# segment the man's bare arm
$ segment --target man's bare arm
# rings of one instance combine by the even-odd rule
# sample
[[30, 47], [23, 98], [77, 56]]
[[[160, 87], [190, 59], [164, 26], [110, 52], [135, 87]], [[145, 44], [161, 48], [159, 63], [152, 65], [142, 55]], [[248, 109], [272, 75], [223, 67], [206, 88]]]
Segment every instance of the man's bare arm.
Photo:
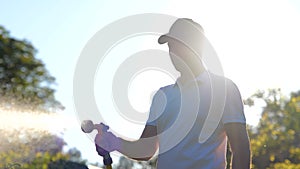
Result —
[[225, 125], [225, 129], [230, 145], [232, 153], [232, 158], [231, 165], [232, 169], [250, 169], [250, 162], [251, 164], [250, 155], [251, 157], [249, 139], [246, 128], [246, 125], [241, 123], [228, 123], [226, 124]]
[[150, 159], [155, 153], [158, 147], [157, 133], [157, 129], [156, 126], [154, 126], [146, 125], [140, 139], [135, 141], [129, 141], [122, 139], [121, 140], [121, 145], [119, 150], [118, 151], [128, 157], [132, 159], [138, 160], [141, 161], [146, 161]]

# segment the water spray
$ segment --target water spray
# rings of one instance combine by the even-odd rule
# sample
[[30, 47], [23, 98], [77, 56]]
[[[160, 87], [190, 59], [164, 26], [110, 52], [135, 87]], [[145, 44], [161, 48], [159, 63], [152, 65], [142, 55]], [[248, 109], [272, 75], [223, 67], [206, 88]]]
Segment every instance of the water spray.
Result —
[[65, 131], [71, 129], [76, 128], [77, 122], [75, 118], [69, 115], [64, 114], [60, 113], [46, 113], [38, 111], [30, 110], [20, 110], [12, 108], [8, 110], [9, 109], [4, 109], [0, 107], [0, 129], [6, 132], [12, 132], [15, 130], [29, 130], [33, 129], [37, 131], [44, 131], [49, 132], [53, 134], [60, 134]]
[[[81, 128], [84, 133], [91, 133], [95, 128], [98, 132], [99, 133], [105, 131], [107, 131], [109, 128], [107, 126], [99, 125], [100, 124], [95, 124], [90, 120], [84, 120], [81, 124]], [[106, 169], [112, 169], [111, 163], [112, 165], [112, 159], [108, 151], [107, 151], [100, 147], [96, 144], [96, 148], [99, 153], [99, 151], [103, 152], [101, 154], [97, 153], [103, 157], [103, 162], [106, 167]]]

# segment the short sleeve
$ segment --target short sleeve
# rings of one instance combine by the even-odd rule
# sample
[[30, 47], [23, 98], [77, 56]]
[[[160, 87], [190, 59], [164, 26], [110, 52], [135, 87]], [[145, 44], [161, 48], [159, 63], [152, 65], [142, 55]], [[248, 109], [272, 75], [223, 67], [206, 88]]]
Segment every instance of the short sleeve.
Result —
[[243, 104], [240, 93], [237, 86], [230, 80], [228, 80], [226, 86], [227, 84], [227, 90], [225, 106], [224, 111], [222, 118], [222, 120], [223, 124], [236, 122], [241, 123], [246, 123], [246, 119], [244, 113], [244, 109]]
[[158, 120], [159, 118], [162, 114], [165, 108], [166, 104], [166, 96], [164, 92], [161, 89], [157, 91], [153, 97], [152, 102], [150, 109], [148, 120], [147, 119], [146, 125], [157, 126]]

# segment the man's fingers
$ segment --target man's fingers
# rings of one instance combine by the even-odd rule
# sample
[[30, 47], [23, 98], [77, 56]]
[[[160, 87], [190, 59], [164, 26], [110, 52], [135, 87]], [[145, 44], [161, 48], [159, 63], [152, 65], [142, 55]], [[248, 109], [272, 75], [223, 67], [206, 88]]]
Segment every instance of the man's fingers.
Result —
[[95, 144], [102, 148], [107, 149], [107, 144], [108, 140], [105, 140], [104, 135], [99, 133], [99, 134], [96, 135], [95, 140]]
[[98, 131], [100, 133], [104, 131], [107, 131], [109, 128], [110, 127], [106, 125], [103, 123], [99, 123], [101, 124], [96, 124], [94, 125], [95, 127]]

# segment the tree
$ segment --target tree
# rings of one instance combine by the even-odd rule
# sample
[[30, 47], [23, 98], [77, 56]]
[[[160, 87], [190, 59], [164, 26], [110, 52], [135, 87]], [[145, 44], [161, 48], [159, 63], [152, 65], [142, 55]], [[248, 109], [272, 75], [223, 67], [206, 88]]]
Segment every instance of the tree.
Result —
[[[56, 79], [47, 71], [43, 62], [35, 57], [36, 51], [32, 45], [27, 40], [20, 40], [10, 37], [9, 32], [0, 25], [0, 111], [4, 111], [9, 114], [11, 111], [26, 112], [37, 112], [44, 113], [54, 112], [62, 107], [61, 103], [55, 99], [54, 94], [55, 91], [52, 87]], [[10, 168], [35, 169], [37, 168], [50, 169], [54, 168], [59, 169], [86, 169], [85, 162], [81, 159], [81, 155], [79, 151], [75, 149], [71, 149], [68, 153], [63, 153], [63, 146], [66, 144], [62, 138], [50, 132], [41, 130], [26, 128], [19, 128], [16, 130], [0, 129], [0, 168]]]
[[61, 138], [46, 131], [41, 131], [32, 129], [14, 130], [10, 130], [0, 130], [1, 134], [0, 141], [1, 142], [0, 149], [0, 164], [6, 164], [14, 162], [22, 164], [27, 163], [33, 160], [37, 153], [49, 153], [49, 155], [54, 155], [62, 151], [63, 147], [65, 143], [62, 138]]
[[271, 89], [268, 91], [259, 91], [250, 98], [248, 99], [249, 103], [254, 103], [254, 101], [259, 99], [264, 101], [265, 105], [263, 109], [261, 118], [257, 127], [250, 130], [251, 145], [253, 158], [253, 163], [255, 167], [259, 169], [272, 168], [288, 168], [282, 166], [289, 166], [289, 168], [298, 168], [300, 167], [300, 141], [300, 92], [291, 93], [290, 97], [286, 97], [281, 93], [280, 89]]
[[140, 164], [142, 169], [152, 169], [156, 168], [157, 162], [157, 156], [154, 157], [148, 161], [142, 161], [138, 163]]
[[132, 169], [134, 165], [134, 161], [126, 158], [127, 157], [122, 156], [119, 158], [119, 162], [118, 165], [114, 168], [119, 169]]
[[22, 167], [19, 168], [29, 169], [42, 168], [41, 166], [46, 166], [54, 168], [58, 168], [59, 165], [66, 167], [67, 166], [83, 165], [87, 162], [81, 159], [81, 153], [75, 148], [70, 149], [67, 153], [63, 153], [63, 146], [66, 144], [62, 138], [47, 131], [42, 131], [33, 129], [15, 130], [5, 130], [1, 129], [0, 131], [1, 135], [0, 140], [0, 168], [4, 168], [9, 165], [18, 164]]
[[49, 74], [43, 62], [35, 57], [36, 50], [31, 43], [25, 40], [19, 40], [11, 37], [8, 32], [4, 27], [0, 26], [0, 92], [1, 100], [2, 107], [13, 107], [20, 106], [23, 108], [31, 108], [43, 110], [53, 109], [62, 107], [60, 103], [55, 99], [54, 94], [55, 90], [51, 86], [55, 83], [55, 78]]
[[127, 157], [123, 156], [122, 155], [119, 159], [119, 161], [115, 166], [114, 164], [114, 168], [119, 169], [152, 169], [156, 168], [157, 157], [156, 159], [156, 157], [151, 159], [152, 160], [146, 161], [139, 161], [128, 159]]

